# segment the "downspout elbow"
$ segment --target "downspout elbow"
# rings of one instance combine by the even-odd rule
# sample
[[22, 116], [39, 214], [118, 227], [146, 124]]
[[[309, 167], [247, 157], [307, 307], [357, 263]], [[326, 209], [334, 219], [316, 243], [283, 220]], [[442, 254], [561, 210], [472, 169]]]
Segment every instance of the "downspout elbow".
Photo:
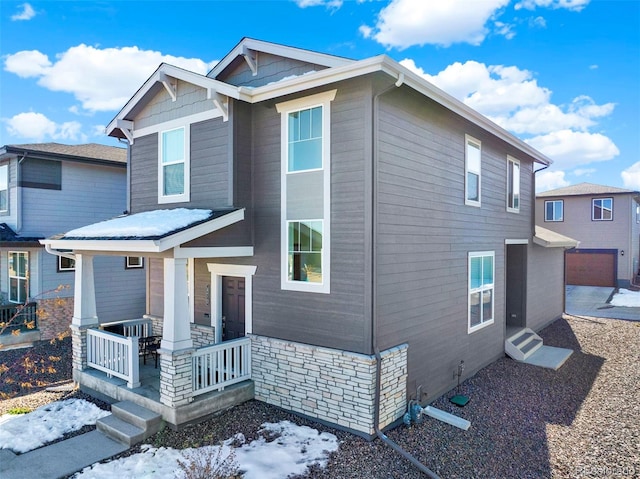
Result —
[[52, 248], [50, 244], [45, 244], [45, 251], [50, 254], [58, 256], [67, 258], [73, 260], [75, 260], [75, 256], [73, 253], [63, 252]]

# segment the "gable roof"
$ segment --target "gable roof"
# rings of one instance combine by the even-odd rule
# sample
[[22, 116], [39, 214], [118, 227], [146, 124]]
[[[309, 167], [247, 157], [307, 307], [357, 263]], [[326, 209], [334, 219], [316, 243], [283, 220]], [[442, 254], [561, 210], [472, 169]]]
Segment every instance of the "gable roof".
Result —
[[[405, 85], [413, 89], [533, 158], [535, 162], [550, 166], [552, 160], [522, 140], [518, 138], [486, 117], [437, 87], [386, 55], [381, 55], [358, 61], [346, 61], [341, 65], [332, 67], [258, 87], [235, 86], [167, 64], [162, 64], [143, 85], [109, 124], [106, 130], [108, 135], [122, 138], [131, 136], [127, 128], [133, 128], [132, 116], [137, 110], [137, 105], [158, 82], [162, 82], [169, 89], [167, 77], [177, 78], [208, 89], [208, 98], [218, 94], [250, 103], [256, 103], [300, 92], [376, 72], [382, 72], [394, 79], [397, 87]], [[271, 44], [273, 48], [279, 47], [289, 51], [308, 51], [261, 42], [262, 46]], [[218, 108], [219, 103], [212, 102], [212, 108]]]
[[76, 161], [87, 161], [101, 163], [108, 163], [117, 164], [125, 166], [127, 161], [127, 152], [126, 148], [116, 147], [94, 143], [74, 145], [68, 145], [53, 142], [49, 143], [22, 144], [6, 145], [0, 148], [0, 156], [10, 154], [29, 157], [33, 156], [50, 159]]
[[640, 194], [638, 191], [621, 188], [583, 182], [579, 184], [547, 191], [537, 194], [537, 197], [548, 197], [565, 196], [602, 195], [625, 194]]

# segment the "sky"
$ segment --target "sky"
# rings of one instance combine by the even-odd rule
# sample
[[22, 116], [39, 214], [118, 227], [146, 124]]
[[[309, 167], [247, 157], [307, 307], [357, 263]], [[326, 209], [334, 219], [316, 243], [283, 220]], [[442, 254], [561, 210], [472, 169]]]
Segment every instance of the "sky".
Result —
[[[104, 463], [97, 463], [82, 470], [73, 478], [108, 479], [152, 479], [160, 477], [181, 477], [179, 461], [187, 465], [190, 459], [219, 459], [221, 463], [236, 465], [243, 473], [243, 479], [284, 479], [292, 475], [300, 475], [306, 473], [309, 466], [316, 464], [321, 467], [326, 466], [329, 454], [338, 449], [339, 443], [336, 435], [305, 426], [299, 426], [287, 420], [276, 423], [264, 423], [257, 439], [247, 443], [242, 434], [237, 434], [217, 446], [204, 446], [200, 448], [178, 450], [164, 447], [156, 448], [143, 443], [142, 452], [123, 458]], [[22, 453], [32, 450], [87, 425], [94, 425], [98, 418], [110, 414], [91, 403], [81, 399], [69, 399], [51, 403], [24, 415], [0, 415], [0, 447]], [[232, 453], [232, 457], [225, 463], [225, 459]], [[278, 440], [266, 440], [276, 436]]]
[[162, 61], [205, 74], [243, 38], [247, 37], [359, 60], [384, 53], [481, 113], [551, 158], [554, 165], [537, 174], [537, 188], [539, 192], [584, 182], [640, 190], [640, 0], [366, 0], [90, 1], [32, 1], [28, 3], [0, 0], [0, 145], [46, 142], [73, 144], [93, 142], [121, 147], [115, 139], [105, 136], [105, 127]]

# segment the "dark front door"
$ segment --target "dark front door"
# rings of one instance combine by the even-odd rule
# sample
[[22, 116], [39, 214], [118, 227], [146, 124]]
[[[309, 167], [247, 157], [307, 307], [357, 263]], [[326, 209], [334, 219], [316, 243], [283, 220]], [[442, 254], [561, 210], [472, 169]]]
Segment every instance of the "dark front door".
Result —
[[527, 245], [517, 244], [510, 244], [506, 246], [506, 311], [507, 315], [506, 320], [507, 327], [526, 327], [526, 317], [525, 313], [526, 299], [526, 277]]
[[225, 341], [238, 338], [245, 336], [245, 279], [241, 277], [225, 277], [222, 278], [222, 341]]

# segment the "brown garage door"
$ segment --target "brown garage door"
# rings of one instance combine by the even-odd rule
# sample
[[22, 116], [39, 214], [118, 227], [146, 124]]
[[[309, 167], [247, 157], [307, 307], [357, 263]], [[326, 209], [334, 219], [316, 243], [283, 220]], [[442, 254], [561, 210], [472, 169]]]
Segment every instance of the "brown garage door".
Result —
[[617, 268], [616, 260], [617, 258], [617, 250], [601, 250], [578, 249], [567, 251], [565, 256], [566, 274], [566, 282], [570, 285], [597, 286], [616, 286]]

